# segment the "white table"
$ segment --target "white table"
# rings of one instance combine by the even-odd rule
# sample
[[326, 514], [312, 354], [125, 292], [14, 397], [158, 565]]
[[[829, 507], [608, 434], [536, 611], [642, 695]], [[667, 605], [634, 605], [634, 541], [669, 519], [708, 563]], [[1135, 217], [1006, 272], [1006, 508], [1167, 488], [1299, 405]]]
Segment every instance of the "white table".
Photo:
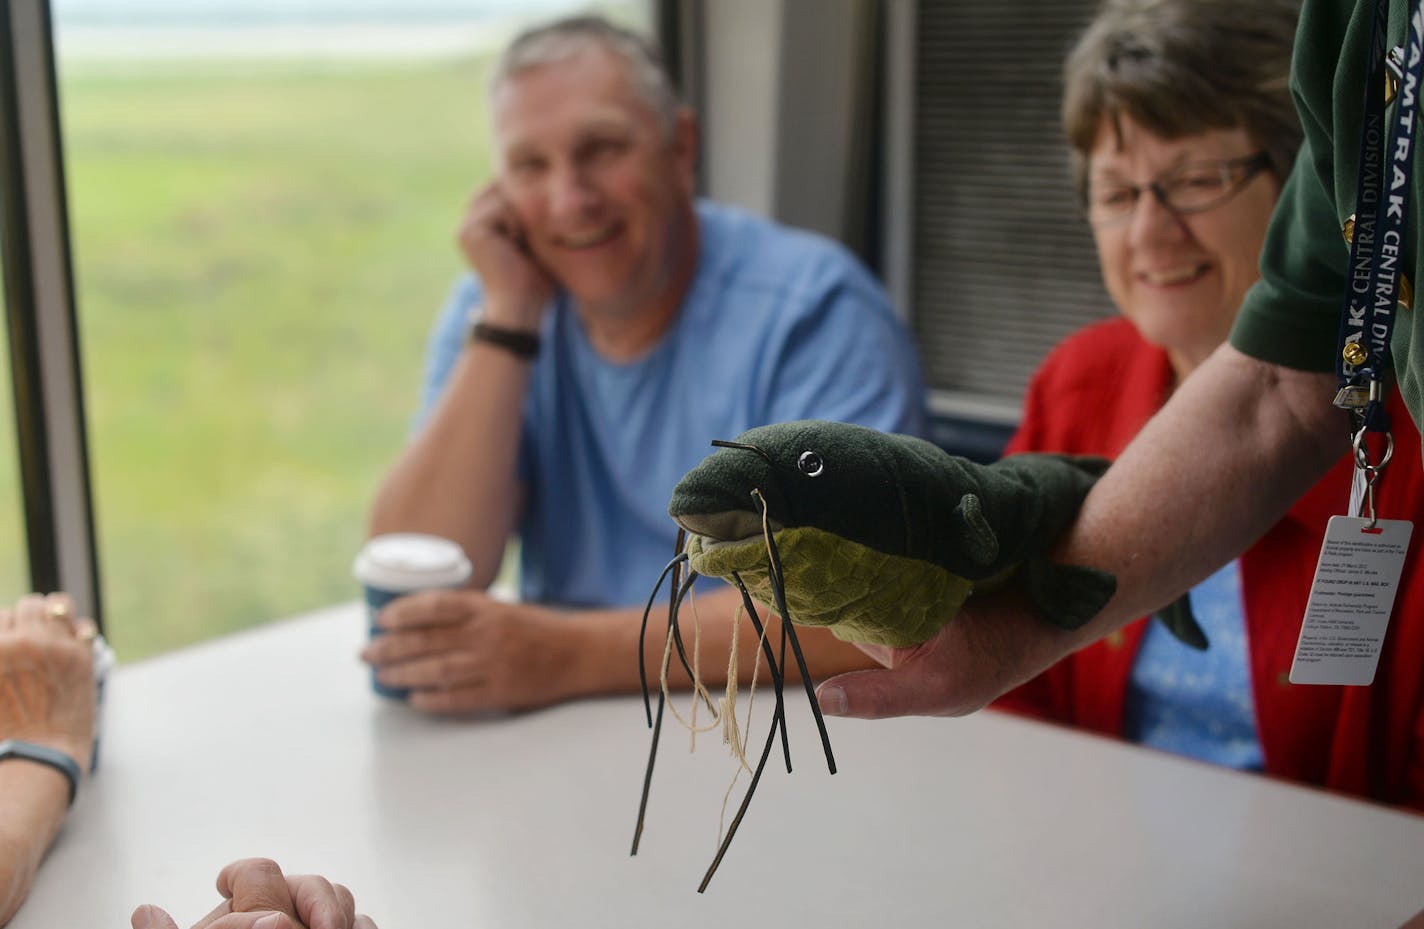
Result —
[[124, 927], [134, 905], [155, 901], [190, 922], [217, 902], [212, 883], [220, 866], [237, 856], [270, 855], [289, 869], [322, 872], [347, 884], [384, 929], [436, 927], [866, 927], [912, 924], [976, 927], [1395, 927], [1424, 905], [1424, 818], [988, 712], [966, 720], [829, 721], [840, 774], [827, 775], [805, 699], [791, 701], [792, 776], [773, 758], [741, 831], [705, 896], [694, 890], [714, 850], [719, 806], [733, 764], [715, 739], [704, 737], [693, 756], [678, 729], [666, 729], [641, 853], [628, 857], [648, 739], [638, 699], [600, 699], [517, 717], [475, 722], [431, 719], [373, 696], [356, 656], [365, 620], [354, 604], [122, 668], [111, 681], [100, 773], [81, 796], [14, 929]]

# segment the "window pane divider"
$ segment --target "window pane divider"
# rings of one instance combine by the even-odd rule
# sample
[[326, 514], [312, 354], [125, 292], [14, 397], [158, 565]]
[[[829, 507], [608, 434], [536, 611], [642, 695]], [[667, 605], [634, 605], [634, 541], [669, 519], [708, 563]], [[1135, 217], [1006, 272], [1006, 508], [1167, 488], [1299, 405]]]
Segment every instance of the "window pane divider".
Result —
[[38, 591], [64, 590], [72, 594], [80, 611], [102, 623], [102, 616], [71, 257], [51, 13], [47, 0], [8, 0], [0, 5], [0, 187], [4, 210], [0, 230], [15, 409], [31, 586]]

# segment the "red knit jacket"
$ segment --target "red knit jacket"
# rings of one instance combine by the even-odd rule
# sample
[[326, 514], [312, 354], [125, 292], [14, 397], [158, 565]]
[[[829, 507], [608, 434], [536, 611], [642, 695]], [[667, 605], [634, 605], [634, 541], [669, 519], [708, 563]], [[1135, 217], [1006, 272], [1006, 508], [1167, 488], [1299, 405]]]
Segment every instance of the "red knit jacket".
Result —
[[[1288, 675], [1327, 519], [1345, 513], [1352, 474], [1348, 455], [1240, 559], [1253, 695], [1267, 774], [1424, 810], [1424, 581], [1419, 555], [1424, 543], [1424, 474], [1421, 470], [1419, 435], [1395, 390], [1389, 401], [1395, 441], [1393, 459], [1382, 477], [1376, 509], [1381, 517], [1413, 520], [1415, 529], [1375, 679], [1371, 687], [1291, 685]], [[1091, 326], [1066, 340], [1048, 358], [1031, 381], [1021, 425], [1005, 452], [1050, 451], [1116, 456], [1163, 404], [1171, 390], [1172, 374], [1166, 352], [1143, 341], [1128, 321], [1117, 319]], [[1128, 681], [1145, 626], [1140, 619], [1071, 656], [1001, 700], [998, 706], [1121, 737]]]

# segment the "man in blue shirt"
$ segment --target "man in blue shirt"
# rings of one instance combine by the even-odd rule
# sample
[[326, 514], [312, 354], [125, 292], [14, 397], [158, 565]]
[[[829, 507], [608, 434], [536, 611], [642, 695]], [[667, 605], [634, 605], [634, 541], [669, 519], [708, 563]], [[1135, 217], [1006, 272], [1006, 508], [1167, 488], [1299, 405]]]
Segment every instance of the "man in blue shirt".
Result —
[[[845, 250], [829, 241], [693, 198], [697, 122], [677, 100], [653, 53], [637, 35], [584, 16], [524, 33], [502, 55], [491, 84], [498, 173], [470, 204], [459, 239], [474, 274], [459, 281], [432, 335], [422, 425], [387, 477], [375, 502], [372, 532], [421, 531], [449, 537], [463, 545], [474, 569], [470, 589], [402, 597], [381, 615], [387, 630], [365, 652], [383, 684], [410, 689], [413, 706], [438, 713], [531, 707], [589, 694], [633, 690], [638, 684], [636, 653], [641, 605], [673, 551], [676, 529], [665, 510], [675, 482], [710, 451], [709, 442], [766, 423], [805, 418], [842, 419], [897, 433], [924, 431], [923, 391], [913, 346], [879, 286]], [[706, 680], [724, 675], [737, 596], [711, 586], [699, 601]], [[815, 674], [866, 666], [863, 654], [814, 629], [802, 637]], [[521, 538], [521, 603], [498, 602], [485, 594], [512, 533]], [[661, 633], [650, 635], [645, 660], [656, 669], [664, 649]], [[750, 634], [742, 636], [743, 669], [753, 666]]]

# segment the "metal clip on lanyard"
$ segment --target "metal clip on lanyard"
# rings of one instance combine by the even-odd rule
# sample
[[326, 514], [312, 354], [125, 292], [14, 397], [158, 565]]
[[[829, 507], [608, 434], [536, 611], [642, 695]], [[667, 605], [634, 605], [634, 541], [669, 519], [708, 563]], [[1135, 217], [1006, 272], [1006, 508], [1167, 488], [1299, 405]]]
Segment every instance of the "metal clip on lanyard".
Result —
[[1392, 458], [1394, 444], [1392, 433], [1386, 432], [1386, 445], [1384, 453], [1377, 465], [1369, 462], [1369, 451], [1363, 440], [1367, 431], [1363, 427], [1355, 434], [1353, 449], [1356, 469], [1362, 473], [1365, 486], [1365, 495], [1367, 514], [1369, 522], [1367, 528], [1374, 529], [1378, 522], [1375, 500], [1375, 486], [1381, 473]]
[[[1412, 289], [1398, 266], [1402, 259], [1413, 178], [1413, 142], [1421, 77], [1424, 73], [1424, 18], [1418, 0], [1410, 4], [1408, 39], [1404, 49], [1384, 50], [1388, 19], [1388, 0], [1375, 0], [1363, 113], [1355, 213], [1345, 225], [1350, 246], [1349, 277], [1344, 297], [1336, 366], [1340, 385], [1334, 404], [1351, 412], [1355, 466], [1364, 480], [1372, 528], [1376, 520], [1375, 502], [1376, 484], [1392, 455], [1393, 439], [1384, 405], [1390, 342], [1402, 291], [1412, 303]], [[1368, 432], [1384, 433], [1387, 445], [1378, 463], [1372, 464], [1366, 438]], [[1392, 102], [1396, 108], [1385, 147], [1386, 107]]]

